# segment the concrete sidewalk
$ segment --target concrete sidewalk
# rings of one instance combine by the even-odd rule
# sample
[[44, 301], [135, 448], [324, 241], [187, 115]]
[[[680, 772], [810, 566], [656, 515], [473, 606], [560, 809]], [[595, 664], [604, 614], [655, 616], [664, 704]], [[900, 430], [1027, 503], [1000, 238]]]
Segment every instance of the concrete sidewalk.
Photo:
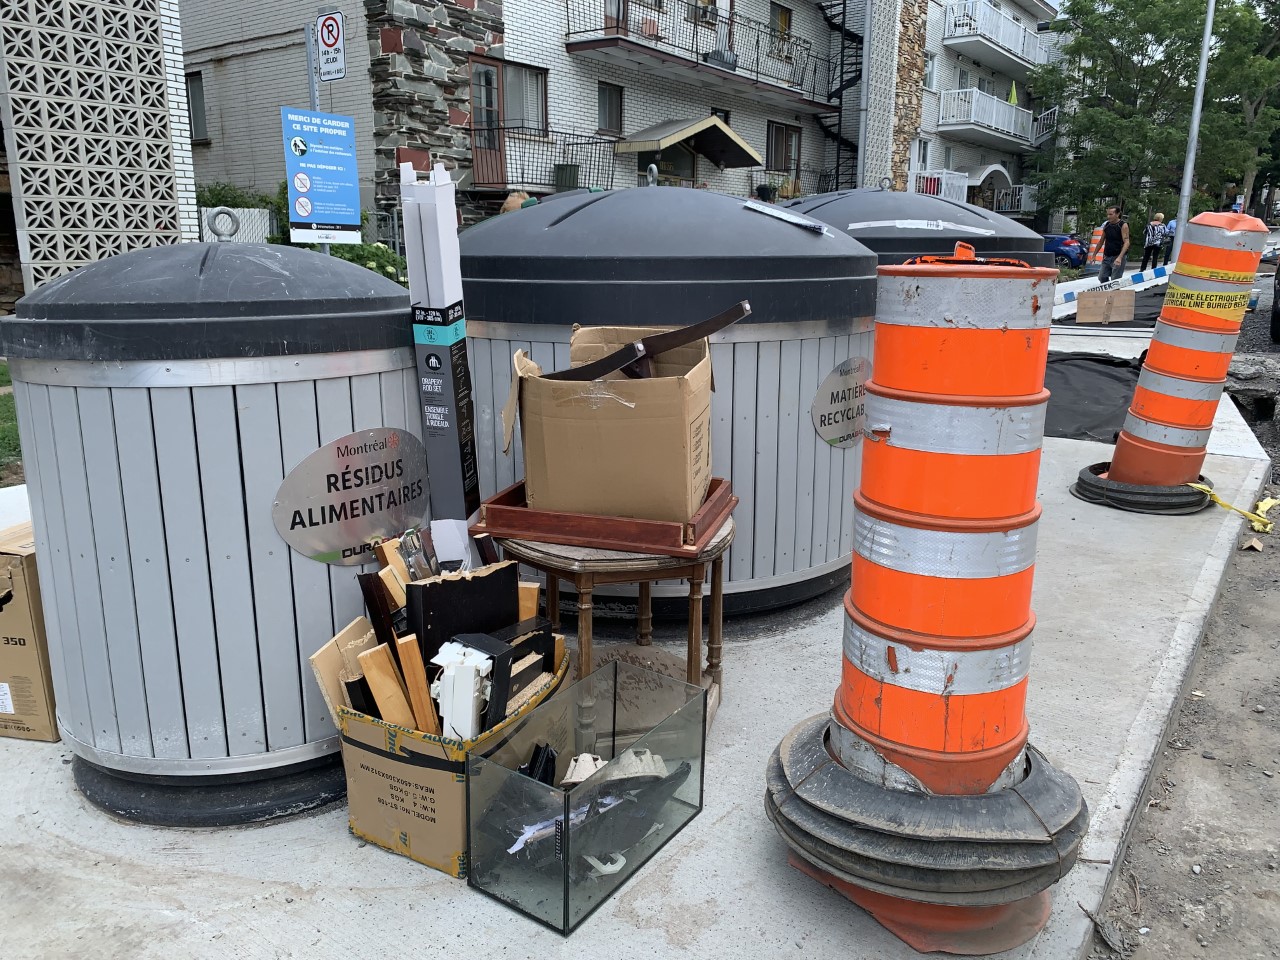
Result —
[[[454, 880], [353, 838], [347, 831], [345, 806], [273, 825], [223, 830], [156, 829], [117, 822], [89, 807], [74, 790], [65, 747], [0, 739], [0, 822], [7, 824], [0, 852], [0, 954], [7, 958], [336, 958], [453, 956], [494, 958], [789, 957], [903, 958], [917, 956], [847, 901], [786, 866], [786, 849], [763, 814], [764, 767], [772, 747], [801, 719], [828, 709], [838, 680], [842, 617], [835, 592], [790, 612], [726, 624], [725, 697], [707, 743], [705, 810], [571, 938], [563, 939]], [[1030, 696], [1032, 741], [1080, 782], [1094, 817], [1079, 867], [1055, 889], [1052, 921], [1036, 940], [1008, 956], [1067, 960], [1086, 954], [1091, 931], [1077, 901], [1093, 911], [1101, 902], [1237, 537], [1239, 518], [1216, 507], [1191, 517], [1155, 518], [1110, 511], [1076, 501], [1066, 489], [1082, 466], [1110, 458], [1110, 446], [1049, 438], [1041, 478], [1042, 520], [1035, 600], [1038, 617]], [[1268, 469], [1260, 449], [1242, 425], [1218, 433], [1206, 471], [1227, 501], [1249, 506]], [[1240, 418], [1225, 404], [1223, 426]]]

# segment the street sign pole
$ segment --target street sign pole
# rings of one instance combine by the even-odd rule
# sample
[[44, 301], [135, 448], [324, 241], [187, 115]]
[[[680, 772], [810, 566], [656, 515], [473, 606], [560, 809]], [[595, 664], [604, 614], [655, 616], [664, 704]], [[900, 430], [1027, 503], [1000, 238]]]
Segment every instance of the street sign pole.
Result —
[[[307, 40], [306, 47], [309, 87], [310, 107], [312, 111], [319, 111], [319, 93], [318, 72], [316, 54], [316, 31], [315, 24], [309, 22], [307, 26]], [[328, 243], [319, 244], [320, 253], [326, 256], [330, 255], [330, 248]]]
[[1177, 261], [1190, 215], [1190, 200], [1192, 190], [1207, 66], [1211, 45], [1216, 0], [1208, 0], [1204, 30], [1190, 125], [1188, 142], [1179, 199], [1177, 227], [1172, 250], [1172, 259]]

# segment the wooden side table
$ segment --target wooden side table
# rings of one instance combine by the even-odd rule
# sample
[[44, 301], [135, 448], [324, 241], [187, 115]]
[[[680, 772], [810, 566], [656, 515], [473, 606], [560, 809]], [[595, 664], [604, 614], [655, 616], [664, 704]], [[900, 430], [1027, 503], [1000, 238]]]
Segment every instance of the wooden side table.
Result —
[[[652, 632], [651, 585], [656, 580], [687, 579], [689, 583], [689, 610], [686, 681], [693, 685], [705, 685], [708, 690], [708, 701], [717, 700], [722, 676], [723, 560], [735, 534], [735, 523], [731, 517], [723, 523], [703, 552], [692, 558], [655, 555], [500, 538], [494, 538], [505, 555], [542, 572], [546, 576], [547, 606], [551, 623], [559, 627], [559, 580], [572, 581], [578, 594], [579, 678], [592, 672], [592, 626], [593, 592], [596, 585], [635, 583], [639, 584], [638, 644], [650, 645]], [[710, 617], [706, 666], [702, 666], [702, 591], [707, 565], [711, 564]]]

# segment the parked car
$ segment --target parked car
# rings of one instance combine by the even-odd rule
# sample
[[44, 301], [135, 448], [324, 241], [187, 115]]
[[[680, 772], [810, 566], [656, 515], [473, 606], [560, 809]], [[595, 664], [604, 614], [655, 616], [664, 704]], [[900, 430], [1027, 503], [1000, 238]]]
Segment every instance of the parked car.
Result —
[[1280, 226], [1272, 226], [1262, 254], [1261, 263], [1280, 264]]
[[1060, 268], [1071, 268], [1078, 269], [1083, 266], [1088, 253], [1086, 246], [1075, 234], [1053, 234], [1044, 236], [1044, 251], [1054, 253], [1056, 265]]
[[1278, 268], [1273, 277], [1273, 293], [1270, 326], [1270, 334], [1273, 343], [1280, 343], [1280, 268]]

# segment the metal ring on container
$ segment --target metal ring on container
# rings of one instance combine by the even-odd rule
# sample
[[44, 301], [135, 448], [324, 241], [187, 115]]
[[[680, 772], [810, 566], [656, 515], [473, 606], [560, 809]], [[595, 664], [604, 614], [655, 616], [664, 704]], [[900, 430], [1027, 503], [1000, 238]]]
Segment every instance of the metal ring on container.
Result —
[[936, 649], [918, 649], [885, 638], [866, 630], [846, 614], [843, 647], [844, 656], [857, 670], [876, 681], [928, 694], [976, 695], [996, 692], [1016, 685], [1028, 677], [1032, 643], [1030, 637], [1003, 647], [976, 650]]
[[1212, 432], [1211, 428], [1195, 429], [1175, 427], [1146, 420], [1131, 412], [1127, 415], [1123, 428], [1124, 432], [1140, 439], [1169, 446], [1194, 449], [1205, 447]]
[[894, 447], [932, 453], [983, 456], [1019, 454], [1041, 449], [1048, 401], [1032, 405], [1007, 407], [950, 405], [909, 401], [884, 396], [868, 391], [865, 404], [866, 420], [865, 435], [870, 441], [881, 440]]
[[1186, 379], [1158, 372], [1145, 365], [1140, 374], [1137, 387], [1174, 398], [1196, 401], [1217, 401], [1220, 397], [1226, 381], [1202, 381]]
[[949, 278], [945, 281], [939, 279], [887, 274], [879, 277], [877, 324], [967, 330], [1017, 330], [1050, 328], [1055, 288], [1052, 283], [1041, 283], [1020, 279]]
[[983, 579], [1007, 576], [1027, 570], [1034, 565], [1038, 520], [1016, 529], [975, 532], [965, 532], [925, 529], [900, 525], [869, 516], [854, 507], [854, 552], [869, 562], [903, 573], [932, 577], [959, 579]]
[[1157, 324], [1153, 336], [1153, 341], [1179, 348], [1218, 354], [1230, 354], [1234, 353], [1239, 333], [1221, 333], [1201, 331], [1179, 326], [1164, 321]]

